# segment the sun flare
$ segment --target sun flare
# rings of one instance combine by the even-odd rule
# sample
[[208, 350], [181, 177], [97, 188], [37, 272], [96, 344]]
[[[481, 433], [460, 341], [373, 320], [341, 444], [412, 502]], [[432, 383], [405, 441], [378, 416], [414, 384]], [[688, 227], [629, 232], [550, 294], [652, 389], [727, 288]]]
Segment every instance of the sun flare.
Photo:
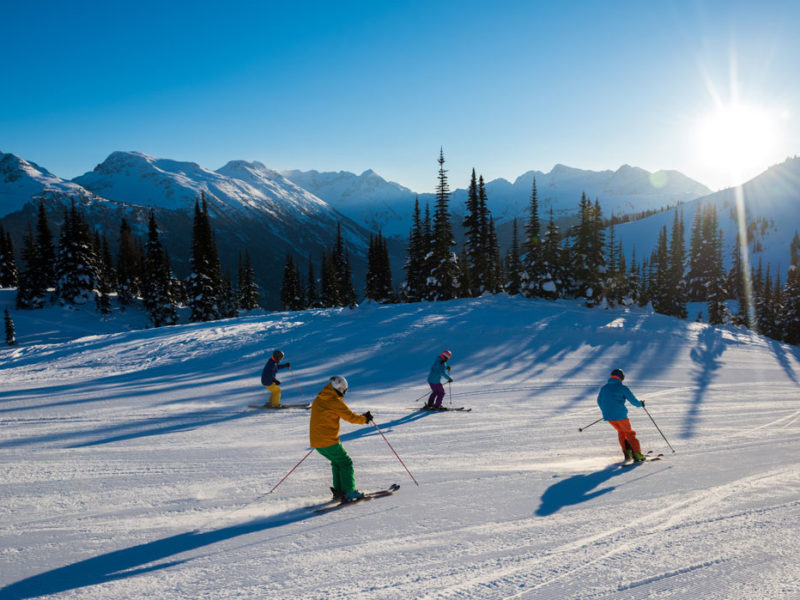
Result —
[[776, 120], [768, 111], [754, 107], [739, 104], [720, 107], [699, 122], [696, 128], [696, 145], [700, 158], [707, 166], [721, 171], [726, 169], [732, 177], [751, 176], [764, 169], [769, 163], [775, 152], [777, 144]]

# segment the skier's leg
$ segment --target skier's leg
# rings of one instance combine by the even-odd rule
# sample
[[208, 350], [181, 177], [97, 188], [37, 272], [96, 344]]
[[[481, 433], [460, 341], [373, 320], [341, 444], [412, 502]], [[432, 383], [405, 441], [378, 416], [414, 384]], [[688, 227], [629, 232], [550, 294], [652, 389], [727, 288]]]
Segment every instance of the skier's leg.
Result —
[[624, 430], [624, 426], [623, 421], [609, 421], [609, 424], [617, 431], [618, 435], [618, 440], [623, 452], [627, 456], [627, 451], [628, 447], [626, 444], [627, 439], [627, 435]]
[[340, 442], [339, 444], [317, 449], [319, 453], [328, 458], [331, 462], [333, 482], [333, 488], [346, 494], [355, 490], [355, 480], [353, 462]]
[[641, 454], [641, 449], [640, 444], [636, 436], [636, 432], [632, 430], [629, 419], [625, 419], [610, 422], [619, 433], [620, 443], [623, 449], [623, 453], [626, 449], [626, 443], [629, 445], [634, 454]]
[[270, 394], [269, 403], [273, 408], [277, 408], [280, 404], [281, 392], [281, 388], [276, 384], [274, 383], [270, 385], [265, 387], [269, 390]]
[[434, 390], [434, 394], [431, 395], [435, 396], [434, 398], [434, 407], [437, 408], [441, 407], [445, 392], [443, 384], [431, 384], [431, 386]]
[[430, 387], [432, 391], [428, 398], [427, 402], [425, 406], [427, 408], [432, 408], [434, 404], [434, 402], [436, 395], [436, 391], [435, 384], [429, 383], [429, 387]]

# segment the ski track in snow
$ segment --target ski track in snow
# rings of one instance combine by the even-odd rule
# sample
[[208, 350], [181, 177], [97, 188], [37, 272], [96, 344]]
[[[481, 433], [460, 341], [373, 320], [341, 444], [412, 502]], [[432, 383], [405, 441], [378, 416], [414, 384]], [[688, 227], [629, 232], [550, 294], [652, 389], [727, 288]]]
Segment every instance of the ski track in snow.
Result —
[[[714, 329], [636, 310], [587, 310], [571, 304], [488, 297], [470, 301], [262, 315], [227, 321], [103, 335], [0, 350], [4, 366], [0, 422], [0, 598], [250, 598], [367, 599], [646, 598], [800, 598], [797, 527], [800, 516], [800, 410], [798, 406], [798, 351], [734, 328]], [[359, 488], [369, 490], [400, 482], [398, 494], [318, 516], [309, 509], [327, 499], [329, 465], [314, 452], [273, 494], [266, 493], [307, 451], [307, 411], [247, 411], [246, 405], [264, 396], [257, 379], [264, 362], [275, 346], [286, 350], [294, 372], [283, 377], [284, 401], [310, 400], [331, 373], [344, 373], [352, 385], [346, 401], [357, 412], [371, 409], [385, 435], [422, 485], [415, 486], [374, 428], [342, 425], [342, 440], [354, 460]], [[645, 447], [665, 454], [664, 459], [621, 470], [615, 432], [604, 422], [577, 432], [599, 416], [594, 399], [611, 366], [624, 365], [631, 386], [677, 451], [673, 455], [644, 412], [631, 407], [630, 417]], [[451, 405], [472, 407], [472, 413], [418, 412], [430, 363], [445, 346], [453, 351]]]

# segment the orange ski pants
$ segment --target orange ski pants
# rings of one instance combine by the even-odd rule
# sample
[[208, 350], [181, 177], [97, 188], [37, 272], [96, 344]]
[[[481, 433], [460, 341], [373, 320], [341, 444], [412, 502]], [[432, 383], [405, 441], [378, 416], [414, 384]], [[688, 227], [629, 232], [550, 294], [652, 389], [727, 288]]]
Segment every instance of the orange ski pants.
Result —
[[631, 425], [628, 418], [609, 422], [609, 424], [617, 430], [619, 442], [623, 452], [627, 449], [626, 444], [636, 453], [641, 453], [640, 443], [636, 437], [636, 432], [631, 429]]

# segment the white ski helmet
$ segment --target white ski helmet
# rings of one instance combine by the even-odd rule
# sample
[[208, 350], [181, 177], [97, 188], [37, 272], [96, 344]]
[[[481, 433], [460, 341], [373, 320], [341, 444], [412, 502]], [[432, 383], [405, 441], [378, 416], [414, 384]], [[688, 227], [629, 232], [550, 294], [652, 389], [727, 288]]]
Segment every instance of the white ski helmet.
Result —
[[346, 379], [342, 376], [337, 375], [330, 377], [330, 382], [333, 388], [343, 395], [347, 392], [348, 388], [348, 383]]

